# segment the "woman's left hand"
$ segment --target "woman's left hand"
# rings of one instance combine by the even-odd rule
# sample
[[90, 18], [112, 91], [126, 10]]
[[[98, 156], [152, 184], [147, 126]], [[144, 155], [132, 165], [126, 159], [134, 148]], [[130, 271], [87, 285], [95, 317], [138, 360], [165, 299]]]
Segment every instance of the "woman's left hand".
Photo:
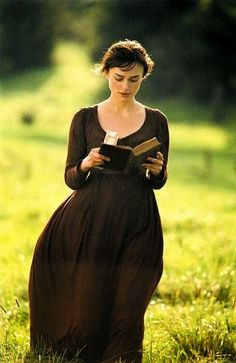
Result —
[[161, 173], [163, 167], [164, 159], [163, 154], [160, 152], [158, 152], [156, 156], [156, 158], [150, 157], [147, 158], [147, 161], [150, 161], [142, 164], [142, 165], [144, 168], [149, 170], [152, 174], [157, 176], [158, 175]]

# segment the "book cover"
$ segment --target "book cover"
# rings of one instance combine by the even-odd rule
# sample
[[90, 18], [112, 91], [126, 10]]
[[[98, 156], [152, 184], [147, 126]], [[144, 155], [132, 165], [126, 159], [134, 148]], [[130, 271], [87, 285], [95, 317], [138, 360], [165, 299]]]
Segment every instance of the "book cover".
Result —
[[138, 168], [142, 168], [141, 164], [146, 162], [148, 157], [155, 157], [157, 152], [160, 148], [161, 143], [160, 143], [155, 136], [154, 138], [148, 140], [138, 145], [132, 149], [131, 147], [123, 145], [112, 145], [103, 143], [100, 148], [99, 153], [110, 158], [110, 161], [106, 161], [103, 167], [109, 169], [114, 170], [120, 172], [125, 172], [131, 167]]

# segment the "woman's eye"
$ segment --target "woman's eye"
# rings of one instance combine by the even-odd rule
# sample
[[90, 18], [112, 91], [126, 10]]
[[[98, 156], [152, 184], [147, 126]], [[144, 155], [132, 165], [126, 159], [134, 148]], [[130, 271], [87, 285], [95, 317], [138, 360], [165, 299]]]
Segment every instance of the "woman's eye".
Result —
[[[130, 79], [129, 81], [132, 83], [135, 83], [139, 80], [137, 79]], [[115, 77], [115, 80], [119, 82], [119, 81], [123, 81], [123, 78], [119, 78]]]

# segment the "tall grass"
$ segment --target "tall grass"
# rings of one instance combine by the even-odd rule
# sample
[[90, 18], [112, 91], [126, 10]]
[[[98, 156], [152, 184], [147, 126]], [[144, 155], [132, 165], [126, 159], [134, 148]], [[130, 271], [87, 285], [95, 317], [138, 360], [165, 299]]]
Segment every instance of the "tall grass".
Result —
[[[235, 193], [236, 170], [235, 157], [235, 144], [231, 143], [232, 137], [227, 127], [214, 126], [210, 123], [208, 110], [195, 105], [188, 105], [176, 100], [158, 102], [154, 105], [169, 115], [171, 138], [171, 149], [169, 165], [169, 180], [165, 188], [155, 193], [161, 213], [165, 239], [165, 269], [160, 285], [153, 297], [145, 317], [146, 331], [144, 343], [144, 363], [195, 362], [236, 362], [235, 345], [236, 332], [235, 305], [235, 238], [236, 234], [235, 215], [236, 206]], [[0, 215], [0, 362], [64, 362], [64, 358], [29, 355], [29, 335], [27, 283], [31, 259], [36, 239], [53, 211], [71, 192], [64, 184], [63, 175], [67, 144], [68, 130], [73, 113], [82, 106], [96, 103], [104, 82], [90, 71], [92, 66], [84, 48], [69, 44], [60, 44], [55, 51], [55, 66], [50, 69], [32, 72], [1, 82], [0, 115], [0, 140], [1, 144], [0, 165], [1, 204]]]

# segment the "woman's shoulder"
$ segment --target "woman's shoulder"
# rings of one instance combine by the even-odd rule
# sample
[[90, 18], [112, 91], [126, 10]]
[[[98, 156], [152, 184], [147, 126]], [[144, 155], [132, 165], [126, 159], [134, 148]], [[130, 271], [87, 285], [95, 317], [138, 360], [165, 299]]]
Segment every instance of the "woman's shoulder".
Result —
[[90, 114], [94, 114], [95, 110], [96, 112], [97, 106], [98, 105], [92, 105], [94, 106], [90, 106], [82, 107], [75, 112], [74, 114], [74, 118], [78, 118], [80, 119], [87, 115], [89, 116]]
[[90, 106], [86, 107], [82, 107], [73, 114], [71, 122], [70, 127], [71, 132], [79, 133], [81, 132], [85, 133], [87, 129], [93, 127], [95, 120], [96, 116], [95, 110], [96, 110], [95, 106]]
[[82, 124], [86, 124], [90, 122], [92, 120], [94, 120], [96, 114], [96, 110], [97, 106], [95, 105], [93, 106], [81, 107], [80, 109], [75, 112], [72, 119], [72, 123], [74, 126], [78, 126]]
[[152, 119], [161, 121], [165, 123], [167, 123], [167, 117], [160, 109], [147, 106], [145, 106], [147, 112]]
[[162, 142], [164, 142], [169, 139], [169, 129], [167, 116], [161, 111], [157, 108], [148, 107], [146, 108], [149, 122], [150, 127], [152, 127], [157, 132], [159, 140]]

